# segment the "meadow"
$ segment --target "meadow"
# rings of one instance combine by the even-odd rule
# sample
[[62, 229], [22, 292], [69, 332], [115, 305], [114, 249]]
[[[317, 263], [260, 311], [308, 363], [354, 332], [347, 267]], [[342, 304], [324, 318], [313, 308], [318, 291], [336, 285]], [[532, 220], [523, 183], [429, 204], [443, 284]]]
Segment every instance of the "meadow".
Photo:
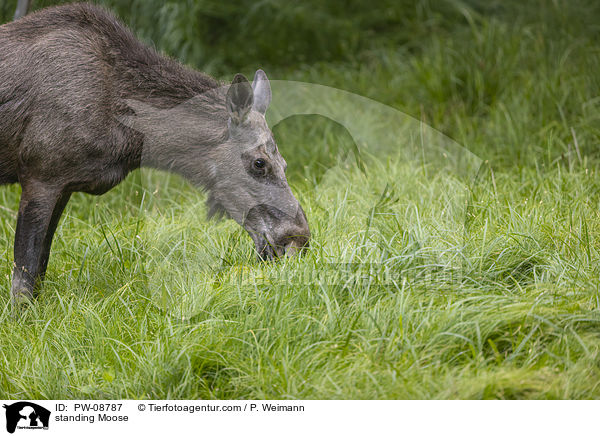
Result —
[[[117, 12], [143, 39], [192, 66], [229, 81], [238, 70], [249, 75], [262, 67], [272, 79], [305, 82], [341, 89], [388, 105], [476, 158], [478, 165], [469, 171], [441, 170], [426, 159], [421, 162], [363, 149], [344, 126], [319, 115], [292, 116], [272, 128], [287, 163], [289, 183], [306, 212], [312, 232], [311, 246], [304, 256], [274, 262], [259, 262], [248, 234], [232, 221], [206, 220], [205, 196], [177, 176], [145, 170], [130, 175], [126, 181], [102, 197], [74, 194], [57, 231], [45, 283], [38, 298], [15, 317], [9, 299], [13, 242], [20, 187], [0, 186], [0, 289], [0, 398], [60, 399], [600, 399], [600, 5], [591, 1], [401, 1], [302, 3], [252, 2], [107, 0], [103, 2]], [[13, 1], [0, 4], [1, 22], [11, 19]], [[402, 144], [409, 139], [394, 136], [394, 143]], [[36, 7], [60, 2], [38, 1]]]

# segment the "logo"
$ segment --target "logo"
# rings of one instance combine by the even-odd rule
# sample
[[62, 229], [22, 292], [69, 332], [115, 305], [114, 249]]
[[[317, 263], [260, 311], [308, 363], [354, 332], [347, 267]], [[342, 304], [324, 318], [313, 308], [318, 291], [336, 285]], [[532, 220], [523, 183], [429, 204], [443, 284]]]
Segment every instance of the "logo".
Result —
[[9, 433], [14, 433], [16, 429], [48, 429], [50, 416], [50, 411], [34, 403], [22, 401], [23, 402], [17, 402], [10, 405], [2, 405], [6, 410], [6, 428]]

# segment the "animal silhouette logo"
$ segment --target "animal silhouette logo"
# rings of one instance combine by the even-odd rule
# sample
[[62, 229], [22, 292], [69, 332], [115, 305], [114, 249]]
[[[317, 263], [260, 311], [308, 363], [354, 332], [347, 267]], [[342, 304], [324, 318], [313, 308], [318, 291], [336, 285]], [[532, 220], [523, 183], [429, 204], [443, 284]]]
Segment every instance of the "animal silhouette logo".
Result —
[[14, 433], [17, 428], [22, 429], [48, 429], [50, 416], [50, 411], [34, 403], [22, 401], [23, 402], [17, 402], [10, 405], [2, 405], [6, 410], [6, 428], [9, 433]]

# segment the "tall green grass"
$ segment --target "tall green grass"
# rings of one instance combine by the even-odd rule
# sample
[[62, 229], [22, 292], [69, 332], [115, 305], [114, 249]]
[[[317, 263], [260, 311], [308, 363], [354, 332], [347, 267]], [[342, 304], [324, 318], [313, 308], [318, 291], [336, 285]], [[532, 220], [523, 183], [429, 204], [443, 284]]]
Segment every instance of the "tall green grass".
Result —
[[[230, 222], [202, 222], [198, 196], [178, 181], [154, 174], [142, 185], [161, 184], [156, 195], [133, 180], [102, 198], [75, 197], [59, 230], [47, 282], [39, 299], [16, 319], [12, 319], [8, 295], [3, 297], [0, 388], [3, 396], [45, 398], [593, 398], [598, 397], [598, 325], [597, 210], [598, 195], [586, 182], [596, 174], [555, 170], [548, 175], [527, 171], [525, 187], [511, 176], [495, 175], [497, 195], [484, 188], [478, 196], [467, 236], [439, 230], [448, 224], [433, 212], [443, 184], [414, 185], [419, 173], [403, 167], [396, 182], [405, 188], [395, 201], [371, 214], [381, 195], [374, 186], [383, 181], [370, 172], [360, 192], [346, 193], [335, 184], [300, 193], [314, 231], [313, 247], [305, 257], [268, 265], [255, 262], [249, 239]], [[3, 266], [5, 290], [9, 288], [10, 261]], [[144, 203], [132, 200], [136, 191], [145, 193]]]
[[[145, 12], [141, 3], [126, 13], [124, 3], [111, 3], [139, 33], [170, 53], [225, 76], [238, 69], [250, 71], [268, 61], [271, 78], [301, 80], [338, 87], [382, 101], [432, 125], [487, 161], [476, 180], [461, 180], [471, 188], [464, 212], [447, 213], [458, 178], [443, 171], [433, 177], [408, 161], [371, 160], [365, 168], [337, 167], [338, 156], [355, 145], [343, 127], [316, 116], [289, 118], [273, 130], [288, 163], [290, 184], [306, 210], [313, 234], [311, 248], [305, 256], [274, 263], [257, 262], [250, 239], [232, 221], [205, 221], [204, 196], [173, 175], [140, 171], [102, 198], [75, 194], [57, 231], [46, 282], [39, 298], [14, 319], [9, 300], [12, 248], [19, 187], [0, 188], [0, 232], [5, 250], [0, 265], [0, 284], [6, 291], [0, 298], [0, 397], [21, 398], [548, 398], [600, 398], [600, 274], [599, 105], [598, 9], [592, 2], [539, 2], [523, 5], [511, 2], [406, 2], [400, 7], [380, 2], [367, 14], [358, 3], [312, 39], [303, 39], [282, 57], [277, 52], [289, 35], [267, 47], [268, 26], [287, 32], [276, 20], [266, 20], [255, 34], [251, 22], [269, 14], [287, 20], [309, 32], [326, 27], [312, 15], [333, 13], [327, 9], [265, 2], [250, 13], [237, 39], [226, 40], [237, 29], [225, 27], [219, 35], [196, 37], [205, 22], [177, 11], [184, 3], [166, 2], [160, 23], [188, 20], [158, 37]], [[239, 16], [244, 3], [208, 8], [209, 2], [188, 2], [215, 17], [213, 30], [226, 18]], [[316, 48], [303, 59], [300, 55], [307, 40]]]

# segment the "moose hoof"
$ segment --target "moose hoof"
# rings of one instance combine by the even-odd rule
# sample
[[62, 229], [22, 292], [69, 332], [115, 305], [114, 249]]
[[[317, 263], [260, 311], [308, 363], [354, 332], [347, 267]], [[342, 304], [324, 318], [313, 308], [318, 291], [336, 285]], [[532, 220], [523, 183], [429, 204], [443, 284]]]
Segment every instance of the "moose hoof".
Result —
[[20, 278], [14, 278], [13, 280], [11, 292], [12, 296], [11, 300], [14, 307], [21, 306], [25, 305], [31, 302], [34, 296], [33, 291], [30, 286], [27, 282]]

